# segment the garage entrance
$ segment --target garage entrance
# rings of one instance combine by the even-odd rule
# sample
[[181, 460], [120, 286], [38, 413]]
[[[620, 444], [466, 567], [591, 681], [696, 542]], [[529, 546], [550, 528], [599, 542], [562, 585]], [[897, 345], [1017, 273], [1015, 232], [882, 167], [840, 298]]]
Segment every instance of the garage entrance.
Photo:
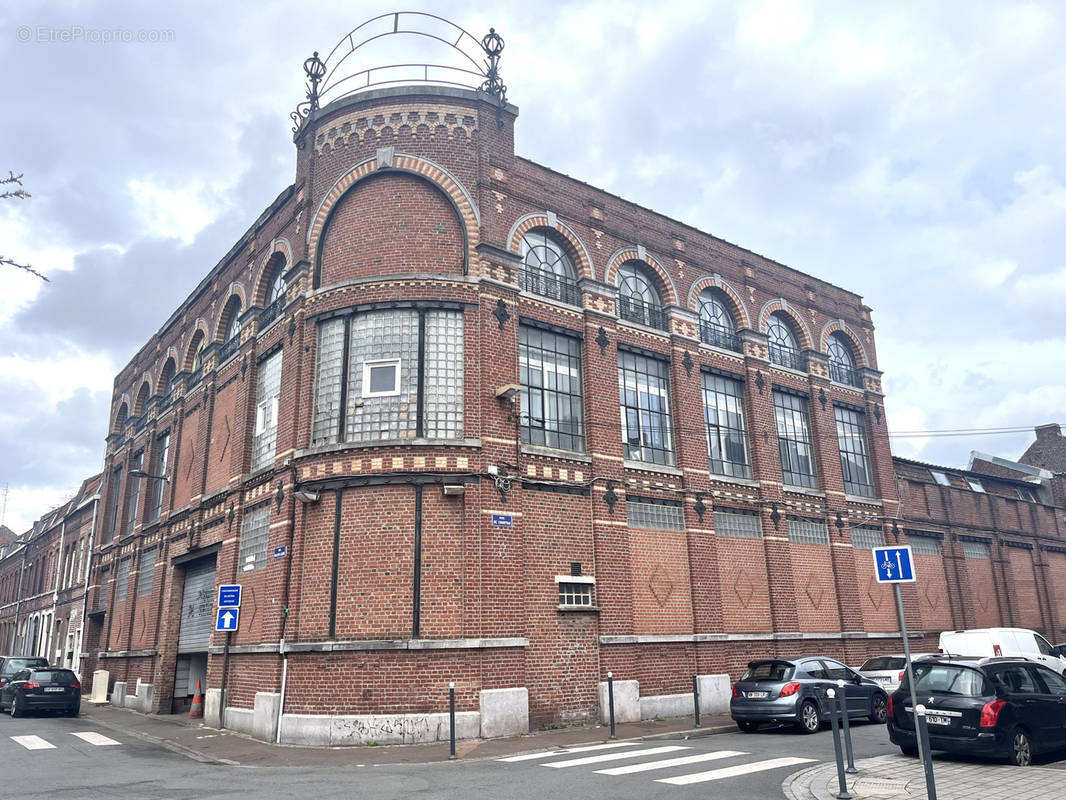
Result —
[[186, 713], [190, 708], [199, 679], [203, 693], [207, 691], [207, 659], [210, 640], [214, 625], [215, 559], [213, 555], [207, 558], [189, 563], [185, 567], [181, 623], [179, 628], [178, 651], [174, 680], [174, 688], [172, 708], [173, 713]]

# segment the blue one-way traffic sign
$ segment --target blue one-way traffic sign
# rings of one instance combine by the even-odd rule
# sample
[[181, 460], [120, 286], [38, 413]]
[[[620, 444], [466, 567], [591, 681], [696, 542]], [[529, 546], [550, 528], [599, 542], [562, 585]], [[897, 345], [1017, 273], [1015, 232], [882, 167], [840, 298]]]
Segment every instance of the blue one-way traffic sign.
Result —
[[218, 608], [217, 613], [216, 626], [215, 631], [232, 631], [237, 630], [239, 618], [239, 608]]
[[895, 546], [893, 547], [878, 547], [873, 549], [873, 554], [877, 583], [887, 583], [916, 582], [916, 577], [914, 572], [912, 555], [910, 546]]
[[239, 608], [241, 604], [242, 585], [220, 585], [218, 588], [218, 602], [217, 604], [219, 608]]

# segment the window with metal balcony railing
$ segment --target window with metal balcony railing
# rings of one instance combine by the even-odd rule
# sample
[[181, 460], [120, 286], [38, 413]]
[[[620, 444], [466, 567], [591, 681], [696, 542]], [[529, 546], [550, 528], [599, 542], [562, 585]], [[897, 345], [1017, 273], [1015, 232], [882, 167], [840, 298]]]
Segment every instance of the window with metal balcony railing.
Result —
[[723, 327], [716, 325], [704, 323], [700, 324], [699, 333], [701, 342], [713, 346], [737, 352], [741, 352], [740, 338], [735, 332]]
[[203, 366], [199, 366], [189, 374], [186, 379], [186, 387], [191, 388], [197, 385], [201, 380], [203, 376]]
[[580, 292], [575, 281], [567, 276], [555, 274], [550, 272], [538, 270], [519, 269], [519, 285], [524, 290], [545, 297], [575, 306], [580, 306]]
[[240, 336], [238, 335], [231, 338], [224, 343], [219, 350], [219, 358], [218, 363], [221, 364], [233, 356], [238, 350], [240, 346]]
[[861, 382], [856, 370], [848, 366], [830, 361], [829, 366], [831, 380], [835, 382], [857, 387], [861, 387]]
[[259, 317], [259, 329], [263, 330], [279, 317], [285, 305], [285, 296], [282, 294], [273, 301], [267, 306], [261, 310]]
[[664, 311], [661, 307], [652, 305], [627, 297], [618, 297], [618, 315], [621, 319], [661, 330], [666, 330], [666, 323]]
[[173, 403], [173, 390], [172, 388], [164, 395], [163, 395], [159, 402], [158, 409], [161, 412], [169, 408]]
[[803, 371], [804, 367], [802, 355], [799, 351], [771, 343], [769, 345], [769, 356], [771, 362], [785, 367], [799, 371]]

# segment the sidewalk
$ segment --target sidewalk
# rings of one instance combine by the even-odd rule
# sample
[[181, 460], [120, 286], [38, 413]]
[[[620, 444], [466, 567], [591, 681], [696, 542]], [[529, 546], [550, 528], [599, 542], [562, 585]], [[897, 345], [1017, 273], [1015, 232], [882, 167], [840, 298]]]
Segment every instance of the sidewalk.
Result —
[[[145, 715], [128, 709], [83, 705], [83, 717], [108, 729], [158, 744], [202, 762], [249, 766], [361, 766], [387, 764], [417, 764], [449, 761], [449, 742], [431, 744], [321, 748], [269, 744], [232, 731], [222, 731], [204, 726], [199, 721], [176, 715]], [[606, 742], [610, 736], [608, 726], [591, 726], [539, 732], [506, 738], [486, 740], [461, 740], [456, 743], [456, 758], [466, 760], [502, 757], [540, 750]], [[703, 717], [701, 728], [693, 728], [692, 718], [658, 721], [653, 720], [616, 725], [617, 740], [670, 739], [690, 738], [737, 730], [729, 715]]]
[[[1034, 767], [1023, 768], [991, 763], [970, 763], [934, 757], [933, 764], [937, 799], [943, 800], [1058, 800], [1066, 795], [1066, 775], [1061, 769]], [[895, 754], [856, 761], [858, 775], [847, 775], [848, 790], [855, 800], [926, 800], [927, 796], [923, 766], [919, 759]], [[836, 800], [838, 788], [836, 765], [829, 762], [793, 775], [782, 787], [787, 800]]]

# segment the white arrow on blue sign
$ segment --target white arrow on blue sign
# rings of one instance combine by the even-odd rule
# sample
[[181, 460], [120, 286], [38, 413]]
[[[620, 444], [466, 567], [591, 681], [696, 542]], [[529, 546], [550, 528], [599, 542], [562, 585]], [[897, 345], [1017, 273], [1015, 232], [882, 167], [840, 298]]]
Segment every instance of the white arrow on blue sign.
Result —
[[912, 554], [910, 546], [874, 547], [873, 550], [876, 579], [878, 583], [892, 583], [915, 582], [916, 578], [914, 570]]
[[239, 608], [218, 608], [217, 613], [216, 626], [215, 631], [234, 631], [238, 629], [239, 615]]
[[218, 588], [218, 602], [217, 604], [219, 608], [239, 608], [241, 604], [242, 585], [220, 585]]

